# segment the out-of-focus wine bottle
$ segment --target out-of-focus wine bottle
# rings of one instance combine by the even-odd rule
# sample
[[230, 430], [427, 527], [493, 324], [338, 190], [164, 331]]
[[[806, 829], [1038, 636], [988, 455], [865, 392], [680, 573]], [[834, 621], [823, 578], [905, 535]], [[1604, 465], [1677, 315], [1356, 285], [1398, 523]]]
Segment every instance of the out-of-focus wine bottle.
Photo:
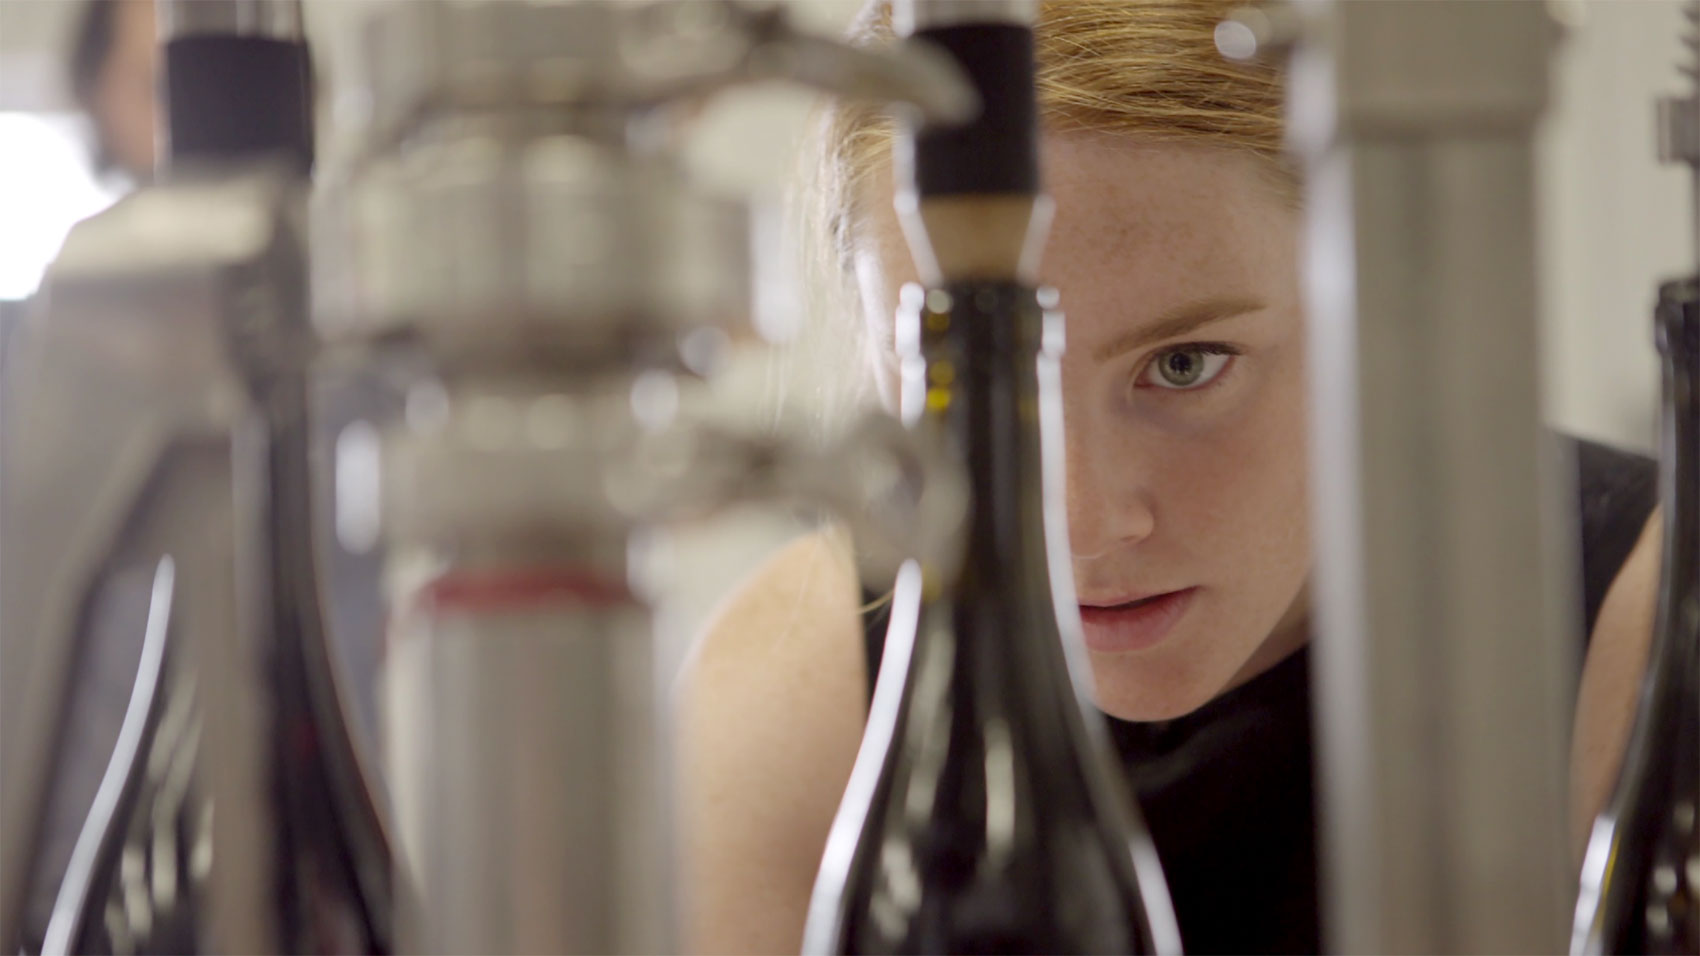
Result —
[[925, 129], [912, 140], [913, 185], [898, 202], [927, 290], [908, 288], [900, 325], [906, 421], [946, 434], [962, 458], [973, 496], [960, 574], [944, 580], [912, 563], [899, 577], [884, 658], [861, 753], [829, 841], [808, 916], [803, 950], [810, 953], [1178, 952], [1179, 936], [1153, 848], [1110, 762], [1103, 728], [1082, 690], [1086, 673], [1060, 503], [1060, 314], [1043, 307], [1032, 276], [1050, 211], [1038, 187], [1031, 3], [917, 3], [896, 11], [913, 20], [913, 34], [952, 53], [975, 82], [984, 104], [980, 119], [960, 129]]
[[[1655, 312], [1655, 335], [1662, 366], [1659, 480], [1663, 553], [1653, 635], [1634, 723], [1615, 790], [1595, 824], [1585, 853], [1571, 945], [1572, 954], [1700, 954], [1700, 703], [1700, 275], [1662, 284]], [[1689, 96], [1659, 102], [1660, 159], [1686, 163], [1693, 174], [1694, 200], [1700, 204], [1700, 66], [1682, 70], [1695, 82]], [[1686, 4], [1689, 49], [1700, 54], [1700, 1]], [[1700, 243], [1700, 206], [1696, 206], [1694, 227]]]
[[[155, 584], [142, 668], [117, 750], [74, 853], [44, 938], [46, 952], [181, 953], [217, 950], [225, 936], [212, 924], [234, 910], [258, 932], [241, 937], [290, 953], [384, 952], [389, 950], [390, 866], [385, 835], [358, 762], [332, 671], [311, 544], [307, 367], [313, 351], [306, 313], [305, 251], [297, 225], [312, 161], [312, 80], [299, 0], [165, 0], [161, 5], [167, 138], [162, 208], [202, 186], [267, 180], [275, 184], [278, 242], [230, 271], [239, 287], [218, 298], [220, 331], [253, 406], [205, 463], [209, 514], [228, 508], [239, 566], [253, 570], [237, 587], [252, 590], [255, 633], [227, 635], [231, 641], [255, 640], [249, 669], [203, 659], [174, 622], [222, 586], [173, 568], [170, 537]], [[220, 712], [205, 705], [220, 682], [234, 682], [261, 717], [240, 747], [261, 751], [242, 758], [261, 768], [255, 806], [224, 806], [208, 778], [231, 773], [203, 744]], [[252, 858], [258, 879], [238, 889], [216, 885], [220, 854]], [[235, 845], [214, 821], [236, 816], [268, 830], [265, 846]]]
[[1657, 309], [1657, 338], [1664, 365], [1660, 479], [1664, 553], [1653, 638], [1637, 715], [1619, 781], [1607, 808], [1596, 821], [1585, 859], [1572, 947], [1575, 954], [1673, 953], [1700, 954], [1700, 739], [1700, 289], [1692, 279], [1664, 284]]

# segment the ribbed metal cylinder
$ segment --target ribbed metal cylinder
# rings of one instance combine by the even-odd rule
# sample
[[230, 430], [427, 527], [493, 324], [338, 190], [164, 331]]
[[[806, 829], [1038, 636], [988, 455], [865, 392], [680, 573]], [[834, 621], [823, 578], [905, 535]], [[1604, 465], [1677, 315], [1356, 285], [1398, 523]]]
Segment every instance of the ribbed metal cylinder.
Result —
[[972, 24], [1009, 24], [1030, 26], [1036, 22], [1039, 4], [1036, 0], [899, 0], [893, 6], [894, 24], [899, 35], [906, 35], [923, 29]]
[[239, 36], [291, 41], [305, 39], [301, 0], [162, 0], [158, 9], [158, 27], [162, 41], [202, 35]]

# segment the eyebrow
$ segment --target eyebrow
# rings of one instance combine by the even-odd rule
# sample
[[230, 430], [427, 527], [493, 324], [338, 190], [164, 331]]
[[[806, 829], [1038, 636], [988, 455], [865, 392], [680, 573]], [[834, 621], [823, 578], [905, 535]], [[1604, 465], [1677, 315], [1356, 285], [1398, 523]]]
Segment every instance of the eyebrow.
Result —
[[1206, 325], [1266, 308], [1265, 302], [1243, 297], [1220, 297], [1192, 301], [1167, 310], [1155, 322], [1128, 331], [1093, 349], [1092, 354], [1095, 359], [1103, 361], [1124, 353], [1137, 350], [1153, 343], [1180, 336]]

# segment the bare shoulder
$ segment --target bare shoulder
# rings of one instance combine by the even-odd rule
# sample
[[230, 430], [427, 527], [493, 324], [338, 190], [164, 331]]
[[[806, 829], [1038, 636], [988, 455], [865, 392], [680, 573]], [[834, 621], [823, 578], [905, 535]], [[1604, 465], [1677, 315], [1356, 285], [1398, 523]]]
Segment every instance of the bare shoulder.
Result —
[[685, 843], [685, 941], [691, 952], [795, 953], [800, 945], [803, 922], [816, 868], [862, 736], [866, 700], [857, 579], [846, 547], [829, 531], [800, 538], [777, 553], [730, 599], [692, 651], [678, 689], [681, 824]]
[[1642, 677], [1646, 668], [1653, 631], [1662, 554], [1661, 514], [1657, 509], [1648, 520], [1637, 543], [1605, 595], [1593, 630], [1579, 688], [1571, 764], [1571, 786], [1573, 835], [1579, 850], [1592, 822], [1611, 795], [1632, 727]]

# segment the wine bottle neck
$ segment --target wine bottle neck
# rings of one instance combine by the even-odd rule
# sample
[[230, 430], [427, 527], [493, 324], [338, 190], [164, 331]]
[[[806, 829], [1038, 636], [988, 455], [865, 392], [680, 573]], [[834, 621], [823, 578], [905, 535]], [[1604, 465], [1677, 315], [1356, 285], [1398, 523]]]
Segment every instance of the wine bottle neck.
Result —
[[954, 283], [929, 292], [919, 311], [918, 349], [924, 386], [921, 415], [937, 423], [962, 455], [973, 497], [968, 561], [1005, 561], [1043, 553], [1041, 410], [1040, 362], [1055, 361], [1045, 348], [1045, 315], [1032, 288], [1013, 282]]
[[1033, 288], [1014, 282], [953, 283], [930, 291], [911, 318], [914, 334], [904, 336], [910, 350], [906, 393], [913, 417], [929, 420], [947, 435], [966, 472], [971, 500], [963, 560], [957, 577], [934, 604], [942, 615], [948, 606], [954, 657], [980, 677], [972, 681], [1002, 683], [1010, 673], [1023, 673], [1040, 684], [1065, 686], [1067, 678], [1053, 595], [1054, 578], [1046, 516], [1047, 419], [1060, 426], [1057, 404], [1055, 367], [1060, 316], [1044, 311]]

